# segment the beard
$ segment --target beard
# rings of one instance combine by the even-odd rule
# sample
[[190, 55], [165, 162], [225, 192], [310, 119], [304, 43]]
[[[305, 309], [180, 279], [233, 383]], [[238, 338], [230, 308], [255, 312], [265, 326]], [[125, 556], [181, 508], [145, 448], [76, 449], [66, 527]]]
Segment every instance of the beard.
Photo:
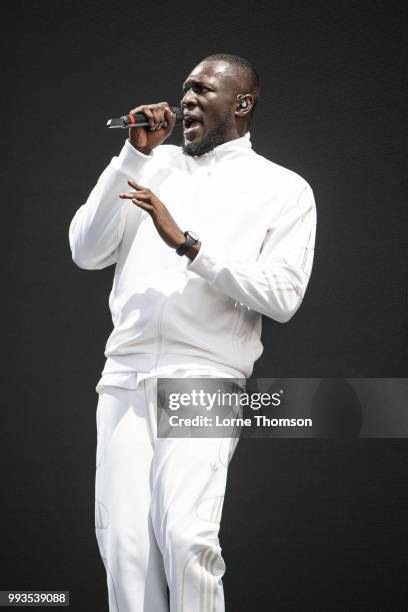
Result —
[[182, 150], [185, 155], [197, 157], [201, 156], [209, 152], [216, 147], [224, 143], [226, 139], [228, 128], [228, 112], [217, 126], [205, 136], [204, 136], [200, 142], [196, 143], [185, 143], [183, 138]]

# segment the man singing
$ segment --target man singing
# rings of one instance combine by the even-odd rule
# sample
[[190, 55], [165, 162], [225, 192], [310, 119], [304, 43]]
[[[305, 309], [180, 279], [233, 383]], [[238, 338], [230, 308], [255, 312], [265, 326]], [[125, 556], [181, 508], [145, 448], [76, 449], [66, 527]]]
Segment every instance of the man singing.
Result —
[[234, 445], [226, 439], [169, 439], [157, 437], [156, 394], [158, 376], [248, 378], [263, 349], [260, 339], [262, 314], [283, 323], [289, 320], [300, 306], [311, 274], [317, 215], [312, 191], [305, 179], [253, 152], [248, 132], [260, 89], [258, 74], [248, 61], [233, 55], [216, 54], [206, 58], [195, 67], [183, 83], [181, 106], [184, 115], [182, 147], [163, 144], [172, 132], [176, 120], [167, 102], [138, 106], [130, 114], [142, 112], [149, 121], [149, 129], [133, 127], [121, 151], [104, 170], [86, 203], [77, 210], [68, 231], [73, 260], [81, 268], [97, 270], [116, 263], [113, 285], [109, 301], [114, 327], [105, 347], [106, 363], [98, 384], [95, 516], [98, 545], [106, 569], [110, 612], [168, 612], [167, 586], [169, 591], [171, 612], [224, 612], [222, 577], [225, 569], [218, 538], [228, 467]]

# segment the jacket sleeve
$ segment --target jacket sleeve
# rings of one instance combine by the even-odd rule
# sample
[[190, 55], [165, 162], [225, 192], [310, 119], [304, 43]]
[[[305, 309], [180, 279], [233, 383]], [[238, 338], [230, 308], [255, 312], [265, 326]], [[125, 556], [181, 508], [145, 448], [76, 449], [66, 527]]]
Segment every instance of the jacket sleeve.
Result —
[[307, 287], [313, 263], [316, 223], [316, 210], [313, 192], [306, 183], [297, 193], [279, 219], [273, 222], [268, 229], [258, 257], [256, 261], [241, 261], [229, 259], [209, 251], [203, 243], [196, 258], [187, 264], [187, 269], [207, 280], [211, 285], [236, 301], [258, 312], [279, 322], [286, 322], [295, 314], [301, 303]]
[[120, 245], [125, 227], [126, 215], [126, 210], [129, 205], [128, 200], [121, 200], [118, 196], [120, 192], [130, 190], [126, 180], [130, 178], [138, 178], [143, 171], [144, 166], [149, 162], [152, 156], [146, 156], [136, 150], [127, 140], [119, 156], [113, 158], [111, 162], [101, 175], [96, 185], [90, 194], [86, 202], [76, 212], [70, 224], [69, 231], [69, 240], [73, 261], [80, 267], [86, 269], [101, 269], [117, 262]]

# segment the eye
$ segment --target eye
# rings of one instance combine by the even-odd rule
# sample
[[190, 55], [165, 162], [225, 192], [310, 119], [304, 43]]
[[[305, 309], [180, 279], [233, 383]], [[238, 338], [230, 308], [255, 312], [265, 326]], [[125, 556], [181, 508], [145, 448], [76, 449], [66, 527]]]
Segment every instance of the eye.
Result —
[[185, 86], [182, 91], [182, 95], [185, 96], [187, 92], [188, 92], [190, 88], [194, 93], [199, 94], [204, 92], [207, 91], [207, 88], [200, 84], [196, 83], [197, 84], [192, 84], [191, 87]]

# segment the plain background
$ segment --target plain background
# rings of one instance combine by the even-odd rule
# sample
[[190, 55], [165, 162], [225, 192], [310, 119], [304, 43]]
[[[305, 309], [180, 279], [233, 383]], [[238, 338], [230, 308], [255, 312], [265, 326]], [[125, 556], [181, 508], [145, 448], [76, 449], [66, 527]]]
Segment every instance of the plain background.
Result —
[[[200, 59], [213, 52], [237, 53], [253, 62], [262, 77], [262, 95], [250, 135], [255, 151], [301, 174], [313, 187], [319, 217], [314, 269], [304, 303], [292, 321], [284, 325], [264, 320], [263, 341], [266, 348], [254, 371], [259, 376], [406, 377], [407, 348], [407, 244], [406, 157], [406, 10], [403, 3], [384, 1], [305, 1], [168, 3], [44, 0], [3, 2], [3, 143], [5, 164], [2, 211], [3, 257], [3, 364], [1, 446], [3, 500], [1, 514], [1, 589], [70, 589], [73, 610], [107, 611], [105, 578], [94, 535], [95, 387], [104, 363], [103, 350], [111, 325], [107, 302], [114, 270], [82, 271], [72, 263], [68, 242], [69, 222], [112, 157], [118, 154], [126, 134], [104, 128], [107, 118], [125, 113], [137, 104], [166, 100], [178, 104], [182, 80]], [[224, 580], [228, 612], [301, 610], [406, 610], [408, 511], [407, 474], [408, 447], [405, 440], [265, 440], [241, 441], [232, 462], [220, 538], [228, 568]]]

